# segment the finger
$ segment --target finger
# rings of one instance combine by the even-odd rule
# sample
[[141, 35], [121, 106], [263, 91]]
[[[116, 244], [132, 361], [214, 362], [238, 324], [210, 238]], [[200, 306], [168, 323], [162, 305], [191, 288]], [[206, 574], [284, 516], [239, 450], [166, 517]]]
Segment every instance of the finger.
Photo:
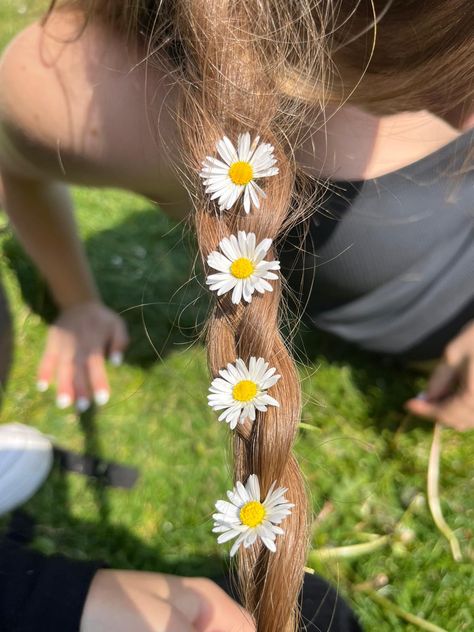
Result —
[[109, 352], [109, 360], [114, 366], [118, 366], [122, 363], [123, 357], [123, 352], [129, 343], [129, 337], [124, 322], [120, 319], [118, 319], [113, 329]]
[[470, 429], [474, 429], [474, 404], [471, 406], [467, 405], [460, 397], [456, 396], [439, 404], [431, 403], [416, 399], [409, 400], [406, 405], [410, 412], [421, 417], [436, 420], [445, 425], [460, 431], [465, 431]]
[[97, 352], [88, 356], [87, 361], [87, 367], [89, 379], [94, 396], [95, 403], [99, 406], [105, 405], [109, 401], [110, 395], [110, 390], [107, 377], [103, 355]]
[[409, 400], [405, 403], [405, 407], [412, 413], [418, 416], [433, 418], [435, 418], [438, 410], [438, 404], [430, 402], [425, 399], [414, 398]]
[[37, 375], [37, 389], [41, 392], [45, 392], [53, 380], [56, 372], [58, 357], [57, 353], [49, 351], [47, 347], [40, 362]]
[[56, 378], [57, 382], [57, 391], [56, 404], [60, 409], [64, 409], [70, 406], [74, 399], [74, 367], [72, 359], [68, 357], [64, 357], [60, 359], [57, 369], [57, 374]]
[[434, 401], [442, 399], [453, 393], [459, 381], [459, 369], [456, 367], [443, 362], [437, 366], [431, 376], [426, 389], [425, 390], [425, 395], [428, 400]]
[[91, 402], [90, 388], [87, 370], [83, 361], [77, 361], [74, 370], [74, 393], [76, 409], [79, 413], [83, 413], [90, 408]]
[[438, 418], [440, 422], [459, 431], [465, 431], [474, 429], [474, 401], [468, 397], [463, 396], [461, 397], [453, 397], [440, 408], [438, 412]]

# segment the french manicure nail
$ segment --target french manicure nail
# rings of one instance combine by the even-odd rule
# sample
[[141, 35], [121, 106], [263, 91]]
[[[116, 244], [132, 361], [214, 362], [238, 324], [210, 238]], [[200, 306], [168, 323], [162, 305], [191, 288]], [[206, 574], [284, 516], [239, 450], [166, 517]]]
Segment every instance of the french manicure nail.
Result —
[[94, 393], [94, 398], [95, 402], [98, 406], [102, 406], [105, 405], [109, 401], [110, 395], [108, 391], [104, 389], [100, 389]]
[[122, 352], [118, 351], [114, 351], [116, 352], [111, 353], [109, 357], [109, 361], [112, 365], [117, 367], [121, 365], [123, 361], [123, 356]]
[[89, 399], [85, 397], [79, 397], [76, 401], [76, 408], [79, 413], [82, 413], [86, 411], [90, 408], [91, 403]]
[[47, 391], [49, 387], [49, 383], [45, 380], [38, 380], [36, 386], [38, 391], [43, 393]]
[[64, 409], [70, 406], [72, 402], [72, 401], [71, 397], [67, 394], [63, 393], [64, 394], [59, 394], [56, 399], [56, 404], [59, 409]]

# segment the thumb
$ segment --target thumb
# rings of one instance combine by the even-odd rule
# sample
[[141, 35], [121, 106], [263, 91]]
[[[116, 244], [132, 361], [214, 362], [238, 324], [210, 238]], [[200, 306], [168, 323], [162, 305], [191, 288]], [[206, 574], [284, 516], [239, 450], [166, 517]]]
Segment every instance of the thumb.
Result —
[[434, 419], [437, 417], [438, 410], [438, 406], [427, 401], [423, 399], [415, 398], [408, 400], [405, 404], [405, 408], [411, 413], [417, 416], [429, 418]]
[[442, 362], [435, 369], [431, 376], [425, 391], [425, 398], [429, 401], [437, 401], [446, 397], [452, 393], [456, 388], [459, 377], [459, 372], [457, 368]]

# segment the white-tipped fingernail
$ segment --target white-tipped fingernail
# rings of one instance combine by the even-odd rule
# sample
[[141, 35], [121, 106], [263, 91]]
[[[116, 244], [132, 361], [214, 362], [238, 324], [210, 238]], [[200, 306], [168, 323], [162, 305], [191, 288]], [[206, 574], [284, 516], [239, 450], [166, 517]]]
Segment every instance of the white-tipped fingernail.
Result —
[[76, 408], [79, 413], [82, 413], [86, 411], [90, 408], [91, 403], [89, 399], [85, 397], [79, 397], [76, 401]]
[[62, 393], [64, 394], [59, 394], [56, 399], [56, 404], [59, 409], [64, 409], [68, 407], [72, 404], [72, 400], [70, 396], [67, 394]]
[[104, 389], [100, 389], [94, 393], [94, 399], [95, 403], [99, 406], [103, 406], [104, 405], [109, 401], [110, 395], [108, 391]]
[[38, 380], [36, 386], [38, 391], [43, 393], [47, 391], [49, 387], [49, 383], [45, 380]]
[[123, 356], [122, 352], [118, 351], [114, 351], [116, 352], [111, 353], [109, 357], [109, 361], [112, 365], [117, 367], [121, 365], [123, 361]]
[[427, 400], [427, 395], [425, 391], [423, 391], [417, 394], [415, 399], [422, 400], [424, 401]]

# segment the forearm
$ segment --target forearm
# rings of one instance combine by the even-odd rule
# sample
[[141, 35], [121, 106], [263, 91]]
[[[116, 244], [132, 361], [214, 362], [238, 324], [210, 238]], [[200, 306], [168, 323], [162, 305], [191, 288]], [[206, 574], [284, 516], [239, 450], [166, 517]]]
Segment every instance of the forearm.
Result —
[[66, 186], [61, 183], [43, 180], [27, 179], [3, 170], [1, 176], [3, 184], [5, 208], [21, 243], [45, 278], [59, 307], [63, 309], [79, 303], [99, 299], [98, 292], [75, 226], [72, 203]]

